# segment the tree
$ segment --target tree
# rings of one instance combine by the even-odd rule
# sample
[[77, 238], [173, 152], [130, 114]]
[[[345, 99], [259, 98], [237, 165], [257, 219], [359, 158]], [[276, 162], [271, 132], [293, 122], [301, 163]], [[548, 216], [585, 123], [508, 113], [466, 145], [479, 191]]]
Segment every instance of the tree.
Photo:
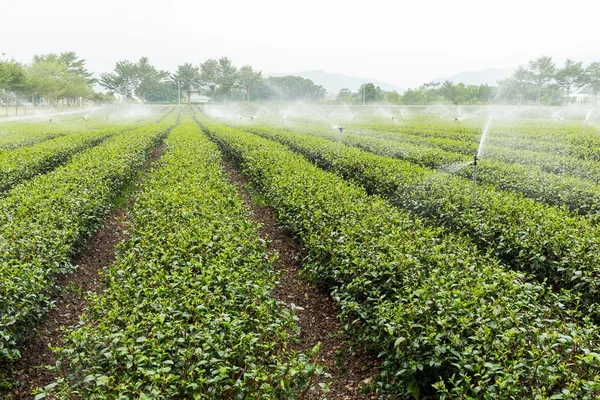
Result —
[[148, 57], [141, 57], [137, 63], [133, 63], [126, 60], [117, 62], [114, 72], [101, 74], [100, 84], [106, 88], [122, 95], [129, 99], [134, 95], [144, 104], [149, 91], [159, 85], [161, 81], [169, 75], [167, 71], [160, 71], [150, 64]]
[[541, 105], [542, 93], [544, 90], [554, 77], [555, 73], [555, 65], [551, 57], [546, 56], [542, 56], [534, 60], [530, 60], [528, 64], [528, 76], [537, 93], [536, 105]]
[[214, 102], [214, 94], [219, 83], [220, 77], [220, 73], [219, 62], [214, 59], [209, 59], [200, 65], [200, 78], [202, 85], [207, 87], [209, 90], [211, 101], [211, 106]]
[[398, 91], [392, 90], [394, 91], [385, 92], [385, 100], [387, 103], [394, 104], [400, 104], [401, 102], [401, 96], [396, 92]]
[[442, 84], [440, 91], [443, 96], [448, 100], [454, 104], [458, 104], [459, 103], [458, 96], [458, 88], [451, 81], [446, 80]]
[[52, 104], [57, 105], [58, 100], [64, 96], [66, 84], [65, 73], [65, 65], [56, 59], [51, 59], [34, 56], [34, 61], [28, 70], [27, 77], [27, 92], [34, 97], [37, 95]]
[[582, 66], [582, 62], [576, 62], [568, 58], [567, 57], [564, 67], [556, 71], [555, 79], [558, 85], [566, 91], [567, 100], [570, 101], [570, 94], [573, 89], [577, 89], [586, 85], [586, 77], [584, 68]]
[[514, 72], [512, 77], [516, 93], [519, 100], [518, 102], [519, 106], [523, 101], [527, 95], [530, 86], [529, 75], [527, 69], [520, 65]]
[[90, 85], [96, 83], [96, 79], [91, 76], [94, 75], [85, 68], [86, 60], [84, 59], [80, 59], [78, 55], [74, 52], [62, 52], [58, 57], [59, 61], [65, 65], [65, 72], [70, 75], [74, 77], [79, 77], [84, 79]]
[[176, 72], [172, 74], [171, 78], [175, 85], [179, 84], [180, 89], [187, 93], [188, 106], [190, 104], [191, 94], [192, 90], [197, 89], [201, 86], [200, 71], [198, 67], [196, 67], [189, 63], [184, 64], [179, 66]]
[[164, 103], [172, 103], [177, 102], [178, 98], [178, 89], [176, 83], [170, 81], [161, 82], [149, 91], [146, 96], [147, 101], [153, 102]]
[[367, 83], [360, 86], [359, 92], [363, 98], [365, 103], [375, 102], [379, 100], [381, 92], [381, 89], [378, 87], [374, 87], [376, 86], [372, 83]]
[[0, 88], [5, 92], [6, 114], [8, 116], [8, 102], [9, 104], [8, 96], [10, 92], [16, 92], [25, 86], [26, 77], [25, 75], [25, 71], [22, 65], [13, 60], [7, 60], [5, 61], [0, 61]]
[[218, 83], [219, 81], [220, 88], [224, 95], [224, 103], [228, 102], [227, 101], [227, 95], [236, 84], [238, 77], [237, 68], [233, 65], [231, 60], [227, 57], [223, 57], [219, 59], [219, 76]]
[[600, 62], [594, 62], [587, 66], [585, 71], [587, 86], [591, 91], [594, 95], [595, 99], [595, 103], [596, 105], [597, 96], [600, 91]]
[[59, 54], [51, 53], [39, 55], [34, 55], [33, 64], [43, 65], [53, 65], [55, 70], [62, 71], [54, 78], [60, 81], [61, 92], [59, 98], [67, 99], [67, 103], [75, 102], [79, 99], [93, 95], [92, 85], [96, 80], [92, 78], [92, 74], [86, 69], [85, 65], [86, 61], [79, 58], [75, 52], [64, 52]]
[[294, 101], [298, 100], [311, 101], [322, 99], [325, 95], [326, 91], [322, 86], [314, 84], [311, 80], [296, 76], [285, 76], [281, 77], [269, 77], [261, 81], [253, 92], [253, 97], [259, 99], [270, 99], [282, 101]]
[[352, 103], [354, 97], [352, 92], [348, 88], [344, 88], [339, 91], [337, 98], [338, 103], [345, 104]]
[[136, 64], [129, 61], [125, 60], [116, 63], [114, 71], [111, 73], [102, 73], [99, 84], [107, 89], [123, 96], [127, 99], [132, 99], [137, 84], [136, 69]]
[[160, 84], [160, 83], [164, 78], [168, 77], [169, 72], [157, 70], [154, 66], [149, 63], [149, 59], [146, 57], [141, 57], [135, 68], [138, 80], [138, 83], [133, 93], [141, 100], [143, 105], [145, 102], [147, 93], [152, 89]]
[[245, 91], [248, 104], [250, 101], [250, 92], [251, 88], [258, 84], [262, 79], [262, 71], [255, 72], [251, 66], [246, 65], [239, 69], [238, 78], [239, 86]]

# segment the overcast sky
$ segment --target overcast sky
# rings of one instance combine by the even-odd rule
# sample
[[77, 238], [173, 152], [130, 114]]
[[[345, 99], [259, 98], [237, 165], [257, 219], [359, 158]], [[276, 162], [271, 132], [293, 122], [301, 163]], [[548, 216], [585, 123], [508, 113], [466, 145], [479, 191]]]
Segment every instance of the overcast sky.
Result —
[[0, 51], [22, 62], [29, 62], [34, 54], [74, 50], [87, 61], [89, 69], [96, 73], [111, 71], [116, 61], [124, 59], [134, 60], [146, 55], [159, 68], [173, 71], [182, 62], [199, 63], [208, 58], [228, 56], [239, 66], [249, 64], [264, 72], [290, 73], [316, 69], [381, 80], [403, 87], [413, 87], [436, 78], [441, 78], [463, 71], [487, 68], [512, 68], [542, 54], [552, 56], [560, 63], [567, 57], [587, 61], [600, 61], [600, 0], [543, 1], [535, 0], [359, 1], [305, 0], [301, 1], [267, 0], [225, 1], [157, 0], [41, 0], [13, 1], [3, 0]]

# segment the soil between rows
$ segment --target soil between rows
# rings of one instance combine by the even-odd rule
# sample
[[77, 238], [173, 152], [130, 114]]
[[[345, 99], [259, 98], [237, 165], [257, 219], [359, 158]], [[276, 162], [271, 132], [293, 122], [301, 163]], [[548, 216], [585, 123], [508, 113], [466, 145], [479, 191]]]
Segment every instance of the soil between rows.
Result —
[[[251, 219], [259, 223], [261, 236], [268, 241], [270, 250], [280, 254], [274, 266], [282, 271], [279, 284], [273, 291], [274, 297], [288, 305], [294, 304], [303, 310], [297, 310], [298, 324], [301, 330], [300, 341], [295, 350], [305, 351], [320, 343], [321, 345], [317, 360], [332, 377], [324, 382], [330, 382], [330, 392], [323, 396], [329, 400], [366, 399], [377, 399], [376, 395], [362, 393], [363, 387], [374, 379], [378, 372], [378, 360], [366, 352], [351, 347], [351, 341], [337, 317], [339, 308], [326, 290], [301, 278], [302, 261], [306, 255], [306, 250], [294, 240], [291, 232], [279, 225], [276, 211], [271, 207], [255, 204], [246, 186], [248, 181], [230, 160], [224, 160], [223, 167], [228, 175], [230, 183], [235, 185], [251, 213]], [[313, 398], [324, 398], [313, 394]]]

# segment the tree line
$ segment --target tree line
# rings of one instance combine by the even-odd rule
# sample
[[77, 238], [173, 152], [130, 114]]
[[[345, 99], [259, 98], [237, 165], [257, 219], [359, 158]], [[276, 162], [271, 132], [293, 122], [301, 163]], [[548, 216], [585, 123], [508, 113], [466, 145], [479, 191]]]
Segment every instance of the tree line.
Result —
[[65, 52], [58, 54], [52, 53], [41, 55], [35, 55], [31, 63], [27, 65], [22, 64], [12, 59], [0, 58], [0, 89], [3, 93], [2, 99], [7, 109], [10, 103], [16, 107], [24, 100], [30, 101], [33, 106], [42, 102], [55, 106], [62, 102], [68, 105], [79, 103], [84, 99], [98, 99], [104, 96], [94, 92], [92, 87], [95, 82], [91, 72], [87, 70], [85, 60], [80, 58], [73, 52]]
[[582, 62], [567, 58], [562, 68], [558, 68], [552, 58], [547, 56], [541, 56], [535, 59], [530, 60], [526, 66], [519, 66], [509, 78], [498, 81], [499, 97], [508, 103], [519, 104], [533, 103], [537, 105], [547, 104], [545, 105], [570, 103], [573, 92], [579, 90], [596, 97], [600, 91], [600, 62], [593, 62], [584, 67]]
[[357, 92], [353, 92], [346, 88], [341, 90], [337, 97], [336, 102], [342, 104], [363, 104], [378, 103], [395, 104], [418, 105], [441, 103], [448, 102], [454, 104], [487, 104], [493, 96], [495, 89], [487, 85], [466, 85], [462, 83], [456, 84], [449, 81], [442, 82], [433, 82], [427, 83], [415, 89], [408, 89], [402, 94], [397, 93], [397, 91], [386, 91], [377, 86], [372, 83], [368, 83], [361, 85]]
[[[261, 72], [248, 65], [237, 68], [229, 58], [209, 59], [197, 65], [188, 62], [178, 66], [176, 71], [172, 73], [156, 68], [147, 57], [142, 57], [137, 61], [122, 60], [116, 63], [113, 71], [101, 74], [97, 80], [86, 67], [86, 60], [81, 58], [74, 52], [64, 52], [59, 54], [52, 53], [34, 56], [31, 63], [25, 64], [3, 57], [0, 61], [0, 90], [2, 90], [2, 101], [5, 106], [28, 103], [34, 106], [42, 104], [52, 106], [81, 104], [85, 99], [97, 102], [115, 102], [117, 95], [129, 101], [133, 100], [172, 103], [180, 101], [182, 97], [190, 103], [194, 93], [204, 94], [210, 97], [211, 104], [217, 101], [225, 103], [229, 100], [275, 100], [286, 101], [303, 100], [314, 101], [322, 99], [326, 94], [326, 90], [310, 80], [295, 76], [273, 77], [264, 78]], [[93, 90], [96, 84], [107, 90], [106, 94]]]
[[559, 105], [573, 102], [572, 94], [576, 91], [596, 97], [600, 91], [600, 62], [593, 62], [584, 67], [583, 62], [577, 62], [571, 59], [566, 59], [563, 67], [558, 69], [552, 57], [542, 56], [528, 62], [526, 66], [519, 66], [510, 77], [498, 81], [496, 86], [484, 85], [466, 85], [462, 83], [456, 84], [447, 80], [443, 82], [433, 82], [426, 83], [415, 89], [409, 89], [402, 94], [392, 91], [385, 91], [371, 83], [363, 84], [355, 93], [348, 89], [342, 89], [337, 97], [336, 102], [342, 104], [386, 103], [391, 104], [423, 105], [440, 103], [461, 104], [480, 104], [499, 103], [512, 104]]

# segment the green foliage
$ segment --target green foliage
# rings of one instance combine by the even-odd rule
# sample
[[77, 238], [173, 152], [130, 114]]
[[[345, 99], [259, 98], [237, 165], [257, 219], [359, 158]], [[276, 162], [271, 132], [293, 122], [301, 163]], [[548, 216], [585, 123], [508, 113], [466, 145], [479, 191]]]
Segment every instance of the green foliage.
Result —
[[535, 104], [541, 105], [542, 90], [547, 89], [547, 84], [553, 79], [556, 69], [555, 64], [552, 59], [552, 57], [545, 56], [541, 56], [536, 59], [529, 61], [527, 74], [529, 79], [537, 94], [537, 103]]
[[60, 275], [72, 270], [71, 256], [77, 244], [91, 233], [99, 220], [111, 207], [111, 203], [125, 183], [143, 165], [150, 151], [165, 132], [174, 122], [174, 116], [160, 123], [115, 135], [100, 145], [74, 156], [70, 162], [48, 174], [39, 176], [13, 188], [0, 202], [0, 312], [0, 358], [7, 359], [19, 358], [19, 352], [15, 345], [34, 324], [40, 320], [52, 306], [51, 294], [53, 284]]
[[208, 59], [200, 65], [200, 78], [202, 85], [208, 88], [210, 94], [211, 100], [211, 104], [213, 104], [215, 91], [219, 83], [220, 75], [220, 66], [218, 61], [214, 59]]
[[220, 88], [220, 90], [224, 96], [224, 103], [228, 102], [227, 101], [227, 96], [238, 81], [238, 73], [237, 68], [233, 65], [231, 60], [227, 57], [223, 57], [219, 59], [219, 77], [218, 81]]
[[585, 71], [582, 65], [582, 62], [576, 62], [568, 58], [567, 57], [564, 67], [556, 71], [555, 78], [557, 84], [565, 90], [568, 99], [572, 90], [585, 86], [586, 82], [586, 78]]
[[201, 85], [201, 79], [199, 67], [196, 67], [189, 63], [182, 64], [184, 65], [179, 65], [177, 71], [171, 75], [172, 84], [170, 86], [174, 89], [181, 90], [187, 94], [188, 104], [190, 104], [191, 92], [192, 90], [199, 89]]
[[593, 62], [587, 67], [585, 71], [587, 84], [592, 93], [596, 96], [600, 93], [600, 62]]
[[179, 94], [178, 90], [177, 85], [172, 82], [161, 82], [149, 90], [146, 96], [146, 101], [150, 102], [161, 103], [177, 103]]
[[[600, 212], [600, 190], [597, 186], [600, 176], [600, 166], [595, 162], [584, 162], [575, 158], [557, 154], [572, 146], [572, 153], [587, 152], [592, 158], [600, 143], [593, 139], [582, 141], [579, 126], [574, 133], [561, 125], [560, 130], [546, 130], [541, 136], [522, 128], [518, 130], [506, 129], [492, 131], [486, 144], [483, 159], [479, 161], [478, 182], [488, 184], [502, 190], [512, 191], [551, 205], [566, 206], [571, 212], [583, 215], [597, 216]], [[469, 163], [480, 145], [476, 140], [480, 133], [465, 128], [453, 126], [449, 129], [442, 123], [432, 123], [424, 124], [413, 123], [402, 126], [379, 124], [360, 124], [355, 127], [361, 131], [351, 131], [343, 135], [342, 142], [376, 154], [400, 159], [426, 167], [450, 171], [455, 174], [470, 179], [472, 175], [472, 168]], [[332, 130], [319, 127], [301, 127], [299, 131], [336, 141], [338, 136]], [[551, 144], [554, 154], [533, 151], [537, 143], [546, 141]], [[452, 167], [462, 163], [462, 168]]]
[[202, 135], [195, 122], [185, 121], [165, 140], [167, 149], [159, 163], [145, 179], [141, 192], [136, 196], [131, 237], [120, 249], [117, 261], [111, 266], [106, 278], [108, 289], [102, 296], [92, 296], [89, 312], [78, 327], [70, 332], [63, 348], [58, 349], [59, 360], [72, 374], [57, 382], [57, 397], [67, 398], [76, 393], [78, 397], [102, 399], [125, 398], [224, 398], [284, 399], [299, 398], [300, 393], [310, 388], [322, 371], [308, 359], [315, 353], [299, 354], [290, 349], [296, 330], [293, 311], [273, 299], [270, 292], [276, 282], [266, 244], [260, 237], [257, 224], [249, 220], [247, 211], [233, 186], [227, 183], [218, 148]]
[[27, 71], [27, 80], [22, 92], [28, 95], [35, 95], [48, 99], [51, 103], [55, 103], [61, 99], [83, 97], [91, 96], [92, 92], [91, 85], [95, 83], [95, 79], [91, 78], [91, 74], [85, 67], [85, 60], [81, 59], [73, 52], [66, 52], [59, 55], [52, 53], [41, 55], [35, 55], [33, 62]]
[[[299, 237], [309, 252], [306, 269], [319, 280], [332, 285], [332, 295], [339, 303], [348, 328], [355, 333], [360, 341], [378, 353], [383, 360], [384, 375], [377, 386], [381, 391], [406, 398], [410, 396], [478, 399], [532, 398], [545, 399], [552, 398], [592, 399], [600, 395], [600, 357], [593, 351], [600, 337], [597, 328], [588, 321], [574, 322], [572, 313], [563, 309], [563, 303], [575, 300], [568, 294], [556, 295], [545, 285], [526, 282], [526, 276], [503, 269], [496, 261], [479, 253], [472, 244], [460, 237], [426, 225], [423, 221], [399, 210], [379, 197], [367, 195], [365, 190], [317, 167], [300, 156], [269, 140], [202, 120], [204, 126], [228, 154], [240, 163], [248, 178], [278, 212], [281, 221]], [[351, 160], [350, 154], [346, 153], [335, 162]], [[358, 166], [364, 159], [354, 162]]]
[[586, 314], [600, 319], [599, 289], [597, 278], [599, 271], [596, 255], [600, 250], [600, 235], [595, 224], [584, 218], [571, 216], [560, 210], [508, 192], [498, 191], [486, 185], [479, 185], [477, 200], [473, 201], [471, 195], [472, 184], [470, 180], [438, 172], [399, 160], [375, 155], [342, 145], [338, 156], [337, 144], [332, 141], [278, 130], [263, 130], [258, 133], [285, 143], [322, 167], [333, 171], [364, 186], [371, 193], [388, 196], [394, 204], [432, 222], [437, 226], [443, 226], [469, 236], [476, 245], [516, 269], [530, 273], [541, 281], [545, 280], [555, 288], [571, 289], [580, 292]]
[[250, 100], [250, 93], [251, 89], [262, 81], [262, 71], [254, 71], [252, 67], [248, 65], [244, 65], [246, 66], [241, 67], [238, 73], [238, 82], [240, 87], [245, 91], [248, 103]]
[[168, 76], [167, 72], [158, 70], [150, 63], [148, 57], [141, 57], [136, 64], [126, 60], [118, 62], [116, 64], [114, 72], [101, 74], [100, 84], [107, 89], [122, 95], [129, 99], [133, 98], [134, 94], [143, 104], [146, 100], [147, 94], [159, 85], [162, 80]]
[[252, 98], [256, 99], [265, 100], [293, 101], [300, 100], [318, 100], [324, 97], [326, 93], [325, 88], [312, 82], [311, 80], [296, 76], [284, 76], [282, 77], [269, 77], [265, 79], [257, 86], [253, 92]]
[[13, 60], [0, 60], [0, 89], [7, 92], [12, 92], [17, 91], [23, 87], [25, 83], [26, 76], [25, 71], [22, 65]]
[[87, 131], [77, 134], [71, 134], [52, 139], [33, 146], [25, 147], [15, 150], [10, 150], [0, 151], [0, 192], [5, 191], [17, 183], [48, 171], [65, 162], [73, 155], [87, 148], [94, 146], [98, 144], [107, 138], [123, 130], [124, 129], [119, 127]]

